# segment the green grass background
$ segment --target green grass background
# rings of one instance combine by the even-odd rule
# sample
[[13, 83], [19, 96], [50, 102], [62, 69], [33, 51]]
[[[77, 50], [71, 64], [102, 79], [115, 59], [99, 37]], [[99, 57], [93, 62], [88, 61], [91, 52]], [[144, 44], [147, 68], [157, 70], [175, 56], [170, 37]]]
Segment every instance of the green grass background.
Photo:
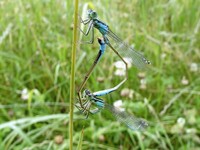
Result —
[[[111, 104], [117, 100], [122, 99], [124, 108], [130, 113], [150, 121], [150, 127], [145, 132], [134, 132], [117, 122], [108, 113], [104, 112], [91, 116], [86, 120], [82, 120], [83, 115], [75, 113], [74, 118], [74, 150], [77, 145], [83, 129], [82, 149], [184, 149], [198, 149], [200, 145], [200, 90], [199, 66], [200, 62], [200, 1], [194, 0], [166, 0], [162, 1], [152, 0], [109, 0], [111, 1], [101, 0], [87, 1], [80, 1], [79, 13], [82, 13], [83, 6], [89, 2], [96, 10], [100, 19], [107, 23], [113, 31], [128, 43], [134, 44], [135, 48], [143, 52], [146, 57], [152, 62], [151, 69], [145, 73], [146, 89], [140, 89], [139, 71], [133, 67], [129, 69], [129, 79], [119, 90], [109, 95], [102, 97], [106, 102]], [[68, 127], [70, 68], [74, 10], [73, 0], [0, 0], [0, 7], [0, 149], [60, 149], [69, 149]], [[104, 56], [85, 86], [92, 91], [96, 91], [112, 87], [121, 81], [123, 77], [114, 76], [115, 69], [112, 64], [117, 59], [108, 47]], [[76, 90], [92, 62], [85, 59], [94, 58], [99, 48], [96, 39], [93, 45], [82, 45], [77, 49]], [[123, 97], [119, 94], [123, 88], [134, 89], [133, 98]], [[27, 100], [22, 100], [21, 91], [27, 87]], [[197, 71], [191, 71], [191, 63], [197, 64]], [[95, 29], [95, 39], [100, 35]], [[167, 107], [165, 114], [160, 113]], [[85, 37], [81, 40], [89, 40]], [[98, 79], [102, 78], [101, 83]]]

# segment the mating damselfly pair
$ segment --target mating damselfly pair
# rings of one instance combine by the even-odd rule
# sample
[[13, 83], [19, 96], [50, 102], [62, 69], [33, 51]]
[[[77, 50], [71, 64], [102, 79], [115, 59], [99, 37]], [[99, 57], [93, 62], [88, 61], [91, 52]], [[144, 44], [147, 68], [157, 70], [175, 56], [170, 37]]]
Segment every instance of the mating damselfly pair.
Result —
[[[147, 68], [150, 63], [143, 55], [125, 43], [115, 34], [110, 30], [109, 26], [104, 23], [97, 18], [97, 14], [96, 12], [92, 10], [88, 10], [87, 18], [83, 21], [81, 17], [81, 23], [85, 24], [83, 25], [88, 25], [87, 31], [85, 32], [81, 30], [80, 31], [86, 36], [88, 36], [91, 32], [92, 36], [92, 39], [88, 42], [86, 43], [93, 43], [94, 41], [94, 28], [95, 28], [101, 33], [103, 38], [98, 38], [99, 46], [100, 44], [100, 49], [93, 64], [90, 68], [78, 90], [78, 104], [76, 105], [79, 110], [85, 114], [87, 118], [89, 114], [94, 114], [98, 112], [103, 109], [103, 108], [108, 110], [115, 116], [117, 120], [127, 125], [130, 129], [134, 130], [138, 130], [143, 129], [148, 126], [147, 122], [140, 118], [135, 117], [132, 115], [124, 111], [123, 112], [120, 110], [111, 105], [107, 104], [104, 100], [100, 99], [99, 96], [102, 96], [110, 93], [116, 90], [126, 81], [128, 76], [127, 69], [127, 63], [124, 58], [124, 57], [132, 59], [131, 60], [132, 64], [138, 68], [139, 69], [144, 70]], [[82, 90], [91, 74], [100, 59], [104, 53], [106, 48], [106, 45], [123, 61], [126, 67], [126, 74], [125, 79], [120, 82], [119, 84], [112, 88], [92, 93], [88, 90], [84, 90], [83, 94], [82, 95]], [[92, 104], [93, 105], [97, 108], [93, 110], [91, 110], [91, 108]], [[111, 39], [113, 43], [109, 43]]]

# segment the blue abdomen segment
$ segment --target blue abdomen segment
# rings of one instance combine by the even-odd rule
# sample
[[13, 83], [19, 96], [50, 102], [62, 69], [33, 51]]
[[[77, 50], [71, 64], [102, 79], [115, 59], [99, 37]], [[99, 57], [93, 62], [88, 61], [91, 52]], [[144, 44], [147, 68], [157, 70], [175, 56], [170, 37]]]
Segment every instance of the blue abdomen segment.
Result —
[[104, 39], [98, 39], [100, 46], [100, 51], [101, 53], [99, 58], [101, 58], [105, 51], [106, 47], [106, 45], [104, 41], [102, 40]]
[[106, 46], [105, 44], [104, 44], [100, 46], [101, 53], [103, 54], [105, 52]]

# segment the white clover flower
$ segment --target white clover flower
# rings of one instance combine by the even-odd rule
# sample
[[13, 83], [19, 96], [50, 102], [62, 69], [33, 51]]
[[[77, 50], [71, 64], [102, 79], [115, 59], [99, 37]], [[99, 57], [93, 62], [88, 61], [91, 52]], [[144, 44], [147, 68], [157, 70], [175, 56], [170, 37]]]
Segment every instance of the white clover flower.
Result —
[[140, 84], [146, 84], [146, 80], [145, 79], [141, 79], [140, 82]]
[[125, 111], [125, 108], [122, 108], [122, 104], [123, 106], [122, 101], [123, 100], [118, 100], [113, 103], [114, 107], [118, 108], [120, 111]]
[[140, 82], [140, 89], [145, 90], [147, 88], [146, 83], [146, 79], [141, 79]]
[[166, 58], [166, 53], [162, 53], [161, 56], [162, 59]]
[[114, 61], [114, 66], [118, 69], [126, 69], [125, 65], [123, 61], [116, 61], [115, 63]]
[[21, 92], [21, 96], [22, 100], [27, 100], [29, 97], [29, 92], [27, 88], [24, 88]]
[[[124, 62], [120, 60], [121, 61], [116, 61], [114, 64], [115, 67], [119, 69], [119, 68], [126, 69], [125, 63]], [[132, 59], [130, 58], [125, 57], [122, 59], [124, 59], [128, 66], [129, 69], [132, 65]]]
[[181, 129], [182, 128], [183, 128], [185, 124], [186, 121], [184, 120], [186, 119], [181, 117], [177, 119], [177, 123]]
[[186, 122], [185, 118], [180, 117], [180, 118], [177, 119], [177, 123], [172, 126], [171, 129], [171, 133], [174, 133], [172, 134], [176, 133], [180, 133], [184, 132], [184, 126]]
[[181, 81], [182, 84], [184, 85], [188, 85], [189, 84], [189, 80], [187, 79], [186, 78], [184, 75]]
[[[117, 76], [125, 76], [126, 74], [126, 66], [124, 62], [122, 61], [116, 61], [114, 64], [114, 65], [117, 69], [114, 74]], [[131, 58], [123, 58], [126, 62], [129, 69], [132, 65], [131, 66], [132, 61]]]
[[122, 89], [122, 90], [120, 94], [122, 97], [127, 97], [131, 99], [133, 98], [134, 91], [131, 89], [126, 88]]
[[140, 79], [144, 79], [146, 75], [146, 73], [144, 72], [140, 72], [139, 71], [138, 76]]
[[190, 71], [193, 72], [197, 72], [198, 71], [198, 67], [197, 63], [191, 63], [190, 66]]
[[126, 75], [126, 71], [123, 69], [117, 69], [114, 74], [117, 76], [125, 76]]

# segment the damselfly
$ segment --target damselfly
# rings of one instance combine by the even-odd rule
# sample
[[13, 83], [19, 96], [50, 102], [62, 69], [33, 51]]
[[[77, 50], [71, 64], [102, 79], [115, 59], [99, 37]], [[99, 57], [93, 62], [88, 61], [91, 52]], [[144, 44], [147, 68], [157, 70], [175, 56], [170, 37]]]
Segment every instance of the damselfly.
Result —
[[[85, 76], [83, 81], [79, 87], [77, 92], [78, 96], [78, 99], [81, 107], [83, 108], [83, 104], [82, 104], [84, 100], [82, 97], [81, 93], [83, 88], [84, 87], [92, 72], [97, 64], [104, 53], [106, 48], [106, 45], [103, 39], [99, 38], [98, 37], [98, 42], [100, 47], [99, 51], [93, 63], [93, 64], [90, 68], [88, 72]], [[118, 89], [127, 79], [127, 74], [128, 76], [127, 70], [127, 66], [126, 68], [126, 75], [124, 79], [125, 80], [122, 80], [119, 84], [112, 88], [100, 91], [100, 93], [104, 93], [104, 95], [112, 92]]]
[[[111, 31], [108, 25], [97, 19], [97, 14], [96, 12], [92, 10], [88, 10], [88, 15], [86, 20], [82, 20], [81, 18], [81, 23], [83, 23], [85, 25], [89, 24], [87, 29], [86, 32], [85, 32], [81, 30], [81, 31], [86, 37], [92, 30], [92, 38], [90, 42], [88, 43], [93, 43], [94, 39], [94, 28], [98, 29], [99, 31], [102, 35], [105, 42], [120, 58], [123, 62], [127, 65], [126, 61], [122, 58], [124, 57], [131, 58], [132, 62], [132, 64], [136, 66], [138, 69], [142, 69], [142, 70], [146, 69], [148, 64], [151, 64], [143, 55], [134, 49], [130, 46], [123, 42], [116, 34]], [[113, 42], [111, 46], [111, 44], [109, 39], [112, 39]]]
[[[130, 114], [125, 111], [121, 111], [121, 110], [107, 103], [103, 100], [98, 97], [98, 94], [92, 93], [88, 90], [86, 89], [83, 94], [83, 95], [85, 98], [84, 107], [82, 107], [84, 108], [78, 107], [80, 111], [82, 111], [85, 115], [86, 113], [86, 118], [88, 117], [89, 113], [94, 114], [98, 113], [99, 112], [103, 109], [108, 110], [119, 122], [123, 123], [128, 127], [133, 130], [142, 130], [148, 127], [148, 123], [143, 119], [142, 118], [138, 118]], [[92, 105], [93, 105], [97, 108], [92, 110], [91, 110]], [[103, 95], [104, 93], [100, 94]], [[97, 93], [99, 93], [98, 91]]]

